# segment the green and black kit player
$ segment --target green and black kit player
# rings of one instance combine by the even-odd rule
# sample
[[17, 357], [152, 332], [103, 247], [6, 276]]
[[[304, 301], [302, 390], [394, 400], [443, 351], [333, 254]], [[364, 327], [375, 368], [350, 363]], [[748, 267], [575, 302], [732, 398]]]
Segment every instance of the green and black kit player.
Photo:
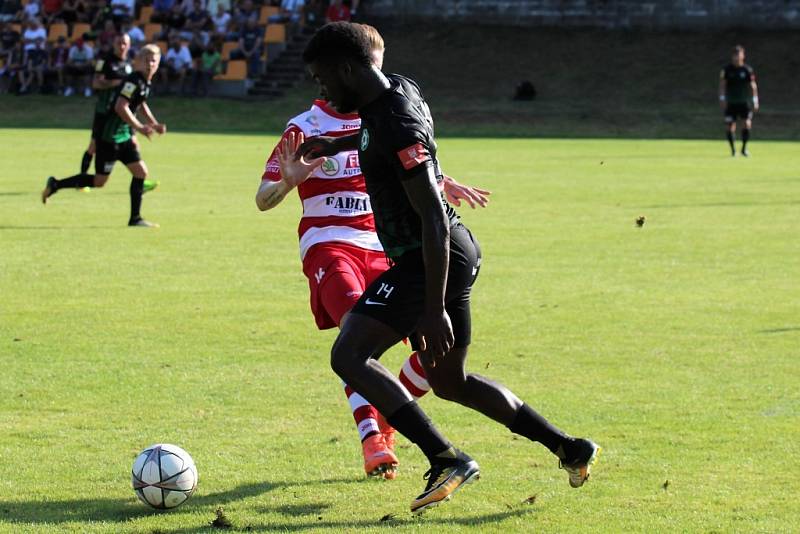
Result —
[[[104, 121], [102, 130], [96, 140], [95, 175], [81, 174], [61, 180], [50, 177], [42, 194], [42, 200], [45, 204], [48, 198], [60, 189], [84, 187], [93, 183], [97, 186], [105, 185], [117, 160], [126, 165], [132, 174], [130, 189], [131, 211], [128, 226], [153, 227], [157, 225], [143, 219], [140, 214], [145, 179], [147, 175], [147, 167], [141, 157], [134, 136], [135, 131], [150, 139], [153, 133], [164, 134], [167, 126], [156, 120], [146, 102], [150, 93], [151, 81], [158, 68], [161, 54], [157, 45], [145, 45], [136, 56], [136, 70], [122, 81], [118, 86], [109, 102], [109, 112]], [[137, 117], [137, 112], [143, 116], [146, 122], [141, 122]]]
[[759, 110], [759, 100], [755, 74], [752, 68], [745, 63], [745, 51], [742, 46], [738, 45], [733, 48], [731, 63], [725, 66], [720, 73], [719, 96], [720, 105], [723, 110], [726, 127], [726, 135], [731, 151], [731, 156], [736, 156], [735, 141], [736, 123], [738, 118], [743, 121], [741, 154], [746, 157], [750, 156], [747, 147], [752, 126], [753, 112]]

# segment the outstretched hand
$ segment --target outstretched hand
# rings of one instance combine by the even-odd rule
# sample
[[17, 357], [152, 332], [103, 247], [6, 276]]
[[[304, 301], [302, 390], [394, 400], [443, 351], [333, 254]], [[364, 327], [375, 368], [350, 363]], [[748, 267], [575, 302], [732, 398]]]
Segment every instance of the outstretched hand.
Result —
[[278, 148], [277, 155], [281, 173], [282, 180], [290, 187], [295, 187], [309, 178], [313, 171], [322, 165], [326, 159], [325, 157], [319, 157], [312, 159], [308, 159], [299, 153], [304, 142], [304, 136], [302, 132], [290, 132], [284, 139]]
[[462, 199], [467, 202], [471, 208], [475, 208], [476, 204], [485, 208], [489, 201], [488, 197], [491, 193], [490, 191], [474, 187], [463, 185], [459, 183], [453, 178], [448, 176], [444, 176], [443, 184], [443, 188], [447, 201], [457, 207], [461, 206]]

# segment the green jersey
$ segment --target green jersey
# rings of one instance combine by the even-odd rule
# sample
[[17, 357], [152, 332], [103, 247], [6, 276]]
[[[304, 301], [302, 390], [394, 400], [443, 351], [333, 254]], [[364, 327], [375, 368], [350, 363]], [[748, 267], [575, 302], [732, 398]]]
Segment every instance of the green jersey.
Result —
[[151, 84], [140, 72], [134, 72], [126, 77], [118, 87], [109, 103], [109, 113], [103, 129], [102, 140], [107, 142], [122, 143], [132, 138], [133, 133], [131, 128], [115, 111], [116, 104], [121, 99], [125, 100], [130, 111], [135, 114], [138, 109], [150, 95]]
[[[127, 61], [118, 57], [114, 53], [109, 53], [105, 57], [98, 59], [95, 65], [95, 75], [101, 75], [107, 80], [119, 80], [123, 79], [132, 73], [132, 67]], [[97, 101], [95, 109], [95, 113], [100, 114], [106, 114], [109, 110], [109, 104], [113, 97], [117, 87], [110, 88], [97, 91]]]

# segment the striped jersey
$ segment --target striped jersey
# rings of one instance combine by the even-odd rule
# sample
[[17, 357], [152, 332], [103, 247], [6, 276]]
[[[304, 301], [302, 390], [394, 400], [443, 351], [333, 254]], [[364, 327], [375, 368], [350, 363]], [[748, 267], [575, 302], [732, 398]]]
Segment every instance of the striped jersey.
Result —
[[[364, 179], [360, 169], [358, 151], [347, 151], [328, 158], [326, 162], [312, 173], [311, 177], [296, 188], [304, 211], [298, 228], [300, 255], [302, 260], [314, 245], [322, 243], [338, 242], [364, 249], [378, 251], [383, 250], [376, 234], [374, 218]], [[288, 134], [302, 132], [306, 139], [319, 136], [346, 136], [360, 131], [361, 122], [358, 114], [340, 114], [324, 101], [316, 100], [310, 109], [290, 120], [281, 140], [272, 152], [266, 163], [262, 181], [281, 181], [277, 150]]]

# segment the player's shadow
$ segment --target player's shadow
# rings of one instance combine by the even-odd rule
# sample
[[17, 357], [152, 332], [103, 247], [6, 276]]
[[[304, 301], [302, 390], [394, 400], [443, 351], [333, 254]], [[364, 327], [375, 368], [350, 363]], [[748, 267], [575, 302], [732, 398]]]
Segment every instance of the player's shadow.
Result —
[[791, 332], [800, 331], [800, 326], [796, 327], [787, 327], [759, 330], [758, 333], [763, 334], [773, 334]]
[[[132, 519], [161, 513], [142, 504], [131, 492], [131, 497], [122, 499], [116, 498], [100, 498], [61, 500], [16, 501], [0, 500], [0, 521], [25, 524], [58, 523], [88, 521], [123, 522]], [[329, 483], [339, 483], [356, 482], [356, 479], [343, 479], [318, 480], [295, 482], [263, 482], [240, 485], [229, 490], [206, 494], [196, 494], [185, 504], [180, 509], [223, 506], [228, 503], [250, 497], [259, 495], [284, 488]]]

